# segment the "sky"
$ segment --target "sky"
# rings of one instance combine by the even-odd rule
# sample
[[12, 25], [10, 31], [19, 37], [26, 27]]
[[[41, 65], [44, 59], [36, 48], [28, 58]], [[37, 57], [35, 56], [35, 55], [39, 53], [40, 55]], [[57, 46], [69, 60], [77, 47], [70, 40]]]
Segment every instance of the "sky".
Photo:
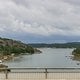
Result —
[[77, 41], [80, 42], [80, 0], [0, 0], [0, 37], [10, 38], [22, 41], [28, 43], [48, 43], [65, 42], [73, 42]]

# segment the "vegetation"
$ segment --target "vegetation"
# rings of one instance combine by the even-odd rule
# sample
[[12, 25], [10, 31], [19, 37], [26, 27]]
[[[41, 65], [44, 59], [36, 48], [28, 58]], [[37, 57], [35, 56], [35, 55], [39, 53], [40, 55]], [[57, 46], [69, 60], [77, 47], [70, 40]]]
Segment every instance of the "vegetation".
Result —
[[75, 60], [80, 61], [80, 48], [77, 48], [73, 50], [72, 55], [73, 55], [72, 59]]
[[19, 47], [11, 46], [13, 47], [9, 46], [0, 46], [0, 54], [7, 55], [13, 54], [18, 55], [21, 53], [28, 53], [33, 54], [34, 53], [34, 49], [30, 46], [23, 48], [25, 47], [21, 47], [17, 46]]

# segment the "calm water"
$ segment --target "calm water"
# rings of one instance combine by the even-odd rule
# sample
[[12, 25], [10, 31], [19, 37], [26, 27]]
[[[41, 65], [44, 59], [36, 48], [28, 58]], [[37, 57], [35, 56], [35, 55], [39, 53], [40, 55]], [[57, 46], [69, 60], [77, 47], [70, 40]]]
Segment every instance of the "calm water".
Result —
[[71, 53], [73, 50], [74, 49], [61, 49], [47, 48], [41, 48], [39, 49], [43, 52], [40, 54], [28, 55], [24, 55], [20, 57], [17, 57], [16, 59], [6, 62], [5, 64], [9, 66], [10, 67], [33, 67], [42, 68], [46, 67], [51, 68], [69, 68], [80, 67], [80, 65], [78, 65], [76, 64], [80, 62], [76, 61], [73, 61], [70, 56], [72, 56]]

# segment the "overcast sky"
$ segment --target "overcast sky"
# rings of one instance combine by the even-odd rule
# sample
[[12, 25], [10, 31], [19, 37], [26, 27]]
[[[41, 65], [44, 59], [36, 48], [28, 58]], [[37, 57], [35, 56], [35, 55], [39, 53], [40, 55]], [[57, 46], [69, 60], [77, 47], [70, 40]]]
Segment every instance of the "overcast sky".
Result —
[[67, 42], [76, 41], [80, 41], [80, 0], [0, 0], [0, 36], [3, 37], [11, 38], [16, 39], [29, 43], [38, 42], [45, 43], [62, 42]]

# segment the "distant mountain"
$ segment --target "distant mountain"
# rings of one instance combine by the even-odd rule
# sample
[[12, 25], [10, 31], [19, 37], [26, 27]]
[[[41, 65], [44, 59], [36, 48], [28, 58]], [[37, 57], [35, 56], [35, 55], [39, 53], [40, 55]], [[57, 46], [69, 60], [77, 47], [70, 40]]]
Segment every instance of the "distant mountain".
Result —
[[57, 48], [76, 48], [80, 47], [80, 42], [71, 42], [69, 43], [54, 43], [50, 44], [42, 43], [36, 43], [28, 44], [31, 46], [37, 48], [44, 47]]

